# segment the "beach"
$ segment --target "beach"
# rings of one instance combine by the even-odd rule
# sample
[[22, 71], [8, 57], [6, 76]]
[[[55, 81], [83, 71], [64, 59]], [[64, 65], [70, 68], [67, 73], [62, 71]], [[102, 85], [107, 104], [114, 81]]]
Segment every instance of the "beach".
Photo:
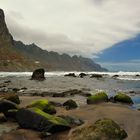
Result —
[[[64, 75], [69, 72], [56, 72], [52, 73], [46, 73], [46, 79], [43, 81], [30, 80], [31, 76], [31, 73], [0, 73], [0, 81], [1, 89], [0, 87], [1, 92], [9, 92], [14, 91], [18, 94], [21, 101], [20, 106], [21, 108], [29, 105], [32, 101], [36, 101], [42, 99], [46, 99], [52, 102], [56, 102], [62, 105], [66, 101], [70, 99], [74, 100], [78, 104], [78, 108], [70, 110], [66, 110], [63, 106], [56, 106], [57, 111], [56, 115], [67, 115], [76, 117], [82, 119], [85, 123], [91, 123], [89, 124], [95, 123], [98, 119], [109, 118], [116, 122], [127, 132], [128, 136], [125, 140], [139, 140], [140, 134], [139, 135], [140, 123], [140, 111], [138, 110], [140, 106], [140, 78], [137, 73], [97, 73], [104, 76], [101, 78], [90, 78], [90, 74], [93, 74], [94, 72], [90, 73], [86, 76], [82, 78], [78, 76], [80, 72], [75, 72], [77, 77], [65, 77]], [[5, 127], [4, 131], [0, 132], [2, 140], [12, 140], [13, 137], [16, 140], [20, 139], [24, 136], [26, 140], [31, 139], [40, 140], [38, 133], [32, 130], [19, 129], [16, 128], [17, 124], [9, 122], [4, 122], [0, 127]], [[87, 97], [100, 91], [105, 91], [109, 98], [115, 96], [119, 91], [124, 92], [131, 97], [134, 103], [135, 104], [131, 105], [120, 103], [114, 103], [110, 102], [91, 105], [87, 105]], [[65, 138], [67, 140], [70, 132], [56, 134], [49, 137], [47, 139], [53, 140], [53, 139], [57, 140], [61, 140]], [[2, 134], [6, 129], [9, 133]], [[118, 74], [117, 78], [111, 77]], [[12, 128], [8, 131], [7, 128]], [[33, 135], [30, 135], [31, 130]]]

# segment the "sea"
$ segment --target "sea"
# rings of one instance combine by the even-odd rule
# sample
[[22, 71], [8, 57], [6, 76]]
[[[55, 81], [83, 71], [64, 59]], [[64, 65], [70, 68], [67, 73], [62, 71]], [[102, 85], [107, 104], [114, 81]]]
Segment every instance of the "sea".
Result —
[[[82, 72], [87, 74], [89, 75], [96, 74], [102, 74], [103, 78], [102, 79], [90, 78], [90, 76], [89, 76], [82, 78], [78, 77], [79, 74], [83, 71], [80, 72], [74, 71], [69, 72], [63, 71], [64, 72], [56, 71], [52, 72], [45, 72], [46, 81], [41, 82], [29, 80], [32, 74], [32, 72], [0, 72], [0, 84], [4, 82], [5, 81], [10, 80], [11, 82], [7, 87], [8, 89], [13, 88], [21, 88], [26, 87], [28, 92], [49, 92], [60, 92], [73, 89], [78, 89], [83, 90], [86, 92], [94, 93], [97, 91], [103, 90], [107, 92], [110, 97], [115, 95], [117, 92], [122, 91], [126, 92], [132, 99], [134, 103], [134, 105], [130, 108], [137, 109], [135, 108], [140, 108], [140, 72], [126, 72], [122, 71], [116, 72], [95, 72], [93, 71], [89, 72]], [[76, 78], [70, 77], [64, 77], [64, 75], [70, 73], [75, 73], [77, 76]], [[114, 78], [113, 77], [114, 75], [118, 75], [118, 77]]]
[[[68, 72], [64, 71], [66, 72], [62, 71], [64, 72], [60, 71], [62, 72], [58, 71], [53, 71], [55, 72], [45, 72], [45, 76], [48, 77], [57, 77], [61, 76], [59, 77], [66, 75], [64, 74], [72, 73], [76, 73], [74, 74], [78, 76], [81, 73], [85, 73], [90, 75], [92, 74], [96, 74], [109, 75], [107, 76], [112, 77], [114, 75], [119, 75], [118, 79], [123, 80], [128, 80], [133, 81], [137, 80], [140, 81], [140, 72], [126, 72], [122, 71], [116, 72], [94, 72], [96, 71], [88, 72], [82, 72], [84, 71], [79, 72], [75, 71]], [[25, 77], [27, 76], [28, 77], [32, 75], [32, 72], [0, 72], [0, 77], [7, 77], [11, 76], [20, 77], [26, 76]]]

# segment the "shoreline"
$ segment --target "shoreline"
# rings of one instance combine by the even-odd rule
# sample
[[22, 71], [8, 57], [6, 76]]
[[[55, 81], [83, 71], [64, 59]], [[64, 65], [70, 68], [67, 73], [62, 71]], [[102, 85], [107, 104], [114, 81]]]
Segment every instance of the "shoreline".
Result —
[[[57, 112], [56, 116], [60, 115], [71, 116], [76, 117], [81, 119], [85, 121], [84, 125], [88, 123], [88, 124], [92, 124], [93, 123], [97, 120], [105, 118], [109, 118], [113, 120], [119, 124], [128, 134], [128, 138], [127, 136], [126, 140], [137, 140], [140, 136], [139, 130], [140, 128], [140, 120], [139, 122], [140, 115], [140, 111], [130, 109], [128, 105], [124, 104], [117, 103], [113, 103], [107, 102], [109, 103], [102, 103], [93, 105], [89, 105], [85, 104], [86, 105], [80, 105], [78, 108], [70, 110], [67, 110], [63, 107], [56, 107]], [[42, 99], [48, 99], [46, 100], [57, 102], [62, 104], [64, 102], [70, 98], [59, 98], [49, 97], [29, 96], [20, 96], [21, 102], [20, 107], [23, 107], [29, 104], [33, 101], [39, 100]], [[13, 138], [13, 132], [17, 134], [18, 134], [18, 131], [24, 131], [27, 133], [27, 137], [29, 137], [29, 133], [32, 131], [33, 138], [37, 138], [39, 136], [33, 132], [36, 132], [32, 130], [17, 129], [19, 130], [14, 130], [9, 133], [2, 135], [3, 138], [8, 137], [9, 137], [9, 139], [7, 140], [13, 140], [11, 139], [10, 139], [11, 135]], [[71, 131], [66, 133], [64, 132], [56, 134], [53, 135], [47, 138], [48, 139], [52, 140], [55, 136], [58, 140], [62, 140], [60, 138], [64, 137], [68, 137], [68, 133], [69, 133], [74, 130], [72, 129]], [[4, 126], [10, 125], [8, 126], [10, 127], [16, 127], [16, 124], [9, 124], [9, 122], [3, 123], [3, 125]], [[24, 135], [24, 133], [20, 135]], [[17, 140], [19, 139], [14, 139]], [[40, 140], [42, 139], [37, 139]]]
[[[60, 76], [46, 77], [46, 80], [42, 81], [30, 80], [30, 76], [22, 76], [18, 75], [20, 76], [15, 76], [1, 77], [0, 84], [0, 92], [7, 93], [11, 93], [15, 92], [20, 98], [21, 102], [19, 106], [20, 108], [28, 106], [31, 102], [36, 101], [42, 99], [46, 99], [50, 102], [55, 103], [56, 114], [53, 116], [59, 116], [59, 115], [75, 117], [80, 119], [84, 121], [83, 125], [90, 124], [94, 124], [97, 120], [107, 118], [111, 119], [116, 122], [119, 126], [127, 132], [128, 136], [125, 140], [137, 140], [140, 136], [139, 129], [140, 131], [140, 120], [139, 122], [140, 115], [140, 111], [137, 110], [137, 105], [140, 106], [140, 81], [126, 81], [115, 78], [103, 76], [103, 78], [91, 78], [88, 76], [83, 78], [77, 77], [68, 77]], [[50, 136], [45, 139], [40, 139], [40, 132], [33, 130], [20, 128], [15, 122], [8, 121], [4, 122], [0, 125], [0, 134], [4, 133], [3, 132], [3, 128], [7, 133], [2, 134], [2, 140], [17, 140], [21, 139], [25, 136], [25, 140], [31, 139], [40, 140], [61, 140], [65, 138], [65, 140], [69, 140], [69, 136], [73, 130], [78, 127], [73, 128], [69, 131], [54, 134]], [[115, 95], [120, 91], [124, 92], [132, 98], [134, 105], [132, 106], [126, 104], [118, 103], [114, 103], [110, 100], [109, 102], [90, 105], [87, 104], [87, 98], [91, 95], [99, 91], [104, 91], [108, 94], [109, 99]], [[70, 99], [74, 100], [77, 104], [79, 108], [68, 110], [63, 106], [63, 103]]]

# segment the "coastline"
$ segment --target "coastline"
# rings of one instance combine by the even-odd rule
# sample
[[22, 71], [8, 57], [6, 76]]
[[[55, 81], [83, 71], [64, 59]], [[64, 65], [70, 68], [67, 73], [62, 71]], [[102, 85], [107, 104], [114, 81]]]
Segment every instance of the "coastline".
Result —
[[[105, 75], [104, 73], [102, 78], [90, 78], [90, 75], [83, 78], [78, 77], [64, 77], [64, 73], [61, 75], [56, 74], [56, 75], [50, 74], [50, 76], [46, 75], [46, 80], [42, 81], [30, 80], [30, 73], [25, 73], [21, 75], [18, 73], [20, 75], [11, 75], [1, 76], [0, 84], [1, 86], [0, 88], [1, 92], [11, 92], [15, 91], [19, 97], [21, 102], [19, 106], [22, 108], [28, 105], [33, 101], [36, 101], [42, 99], [46, 99], [51, 102], [56, 102], [54, 103], [62, 104], [66, 101], [70, 99], [74, 100], [78, 104], [78, 108], [70, 110], [66, 110], [66, 108], [62, 106], [55, 106], [57, 112], [55, 116], [62, 115], [69, 116], [73, 116], [81, 119], [85, 122], [84, 125], [88, 123], [89, 124], [94, 124], [97, 120], [105, 118], [109, 118], [115, 121], [122, 128], [127, 132], [128, 136], [125, 140], [137, 140], [140, 136], [139, 132], [140, 126], [140, 120], [139, 122], [140, 115], [140, 111], [137, 110], [140, 104], [140, 80], [122, 80], [117, 78], [113, 78], [114, 73], [111, 75]], [[12, 123], [8, 121], [4, 123], [0, 126], [2, 138], [2, 140], [13, 140], [10, 138], [14, 138], [16, 140], [20, 139], [23, 137], [28, 140], [29, 139], [41, 140], [40, 137], [40, 133], [33, 130], [29, 130], [18, 128], [17, 123], [13, 122]], [[108, 102], [107, 103], [103, 103], [91, 105], [87, 105], [86, 99], [89, 94], [93, 94], [99, 91], [105, 91], [108, 95], [109, 98], [118, 93], [116, 92], [122, 91], [131, 97], [134, 103], [133, 106], [125, 104]], [[61, 140], [63, 139], [68, 140], [70, 134], [75, 128], [72, 128], [70, 131], [58, 133], [51, 136], [47, 137], [47, 140], [54, 140], [52, 139]], [[7, 131], [8, 132], [2, 135], [3, 131]], [[76, 73], [77, 76], [80, 73]], [[4, 129], [2, 131], [1, 127]], [[135, 76], [135, 74], [132, 75]]]

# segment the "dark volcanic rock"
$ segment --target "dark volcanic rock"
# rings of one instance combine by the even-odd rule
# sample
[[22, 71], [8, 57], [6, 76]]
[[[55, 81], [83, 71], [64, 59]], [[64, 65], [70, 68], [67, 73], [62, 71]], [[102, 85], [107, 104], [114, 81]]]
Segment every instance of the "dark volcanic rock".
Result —
[[39, 109], [35, 109], [31, 108], [33, 109], [20, 109], [17, 113], [17, 121], [22, 128], [33, 129], [40, 131], [44, 131], [52, 133], [56, 133], [62, 131], [64, 131], [70, 129], [69, 124], [67, 121], [59, 117], [53, 116], [48, 114], [44, 112]]
[[70, 73], [68, 74], [63, 75], [66, 77], [76, 77], [75, 73]]
[[6, 100], [1, 100], [0, 103], [0, 112], [2, 112], [3, 113], [8, 111], [9, 110], [14, 109], [18, 109], [17, 105], [14, 103], [10, 101]]
[[113, 75], [112, 78], [118, 78], [120, 76], [118, 75]]
[[92, 74], [90, 78], [103, 78], [103, 75], [99, 74]]
[[45, 80], [45, 75], [44, 77], [45, 71], [44, 69], [36, 69], [33, 73], [31, 79], [32, 80], [37, 80], [41, 81]]
[[7, 122], [7, 120], [5, 116], [0, 116], [0, 124], [6, 122]]
[[4, 112], [5, 117], [8, 118], [16, 120], [16, 117], [17, 109], [10, 109], [12, 110], [8, 110], [7, 112]]
[[85, 73], [80, 73], [79, 76], [81, 78], [85, 77], [86, 76], [88, 75]]
[[64, 102], [63, 106], [66, 107], [67, 110], [72, 109], [74, 109], [78, 107], [77, 103], [73, 100], [71, 99], [69, 100], [65, 102]]

